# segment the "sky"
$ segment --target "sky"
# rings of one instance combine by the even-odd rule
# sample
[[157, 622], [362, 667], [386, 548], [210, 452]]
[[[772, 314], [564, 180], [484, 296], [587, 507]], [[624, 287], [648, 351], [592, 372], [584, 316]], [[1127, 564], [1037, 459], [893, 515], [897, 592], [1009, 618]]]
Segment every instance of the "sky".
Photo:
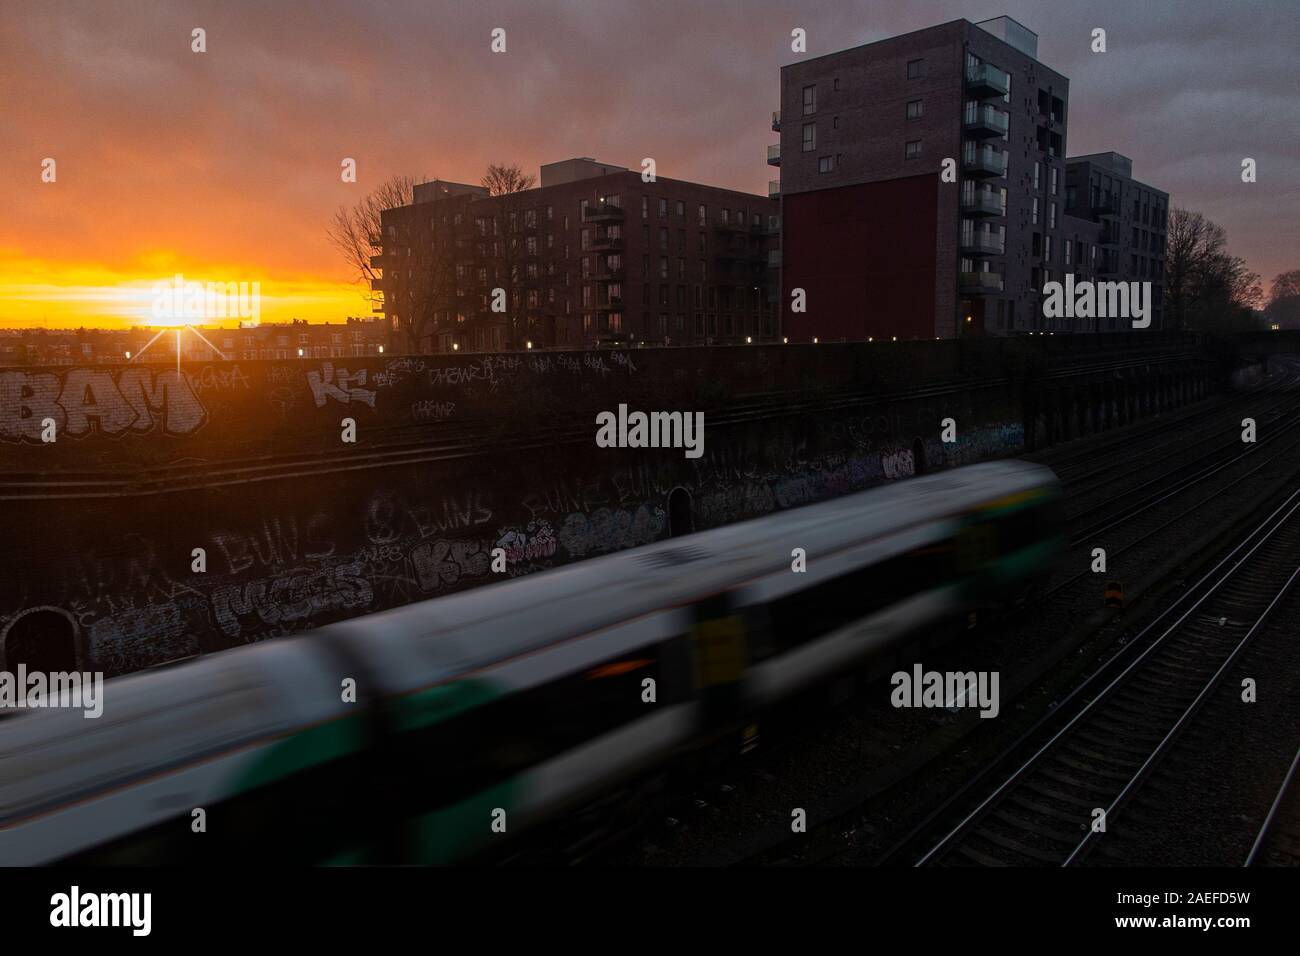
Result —
[[[394, 173], [476, 183], [489, 162], [517, 163], [532, 172], [542, 163], [582, 155], [638, 169], [642, 157], [654, 157], [659, 175], [761, 193], [776, 174], [764, 161], [782, 65], [953, 19], [1010, 15], [1039, 34], [1039, 60], [1071, 79], [1068, 152], [1075, 155], [1112, 149], [1133, 159], [1135, 177], [1172, 193], [1171, 203], [1198, 210], [1226, 228], [1230, 250], [1265, 278], [1300, 266], [1300, 86], [1295, 79], [1300, 36], [1295, 0], [1012, 0], [855, 2], [851, 0], [638, 0], [474, 0], [149, 2], [2, 0], [0, 21], [0, 327], [148, 324], [158, 281], [259, 283], [261, 321], [334, 320], [370, 313], [361, 288], [325, 235], [330, 216]], [[1258, 161], [1258, 182], [1241, 183], [1242, 157]], [[791, 53], [790, 32], [807, 30], [808, 53]], [[1107, 53], [1090, 52], [1091, 30], [1107, 30]], [[356, 159], [358, 182], [341, 182], [342, 159]], [[493, 29], [506, 30], [506, 53], [490, 52]], [[195, 27], [206, 30], [206, 53], [190, 50]], [[55, 182], [42, 182], [44, 159], [55, 159]]]

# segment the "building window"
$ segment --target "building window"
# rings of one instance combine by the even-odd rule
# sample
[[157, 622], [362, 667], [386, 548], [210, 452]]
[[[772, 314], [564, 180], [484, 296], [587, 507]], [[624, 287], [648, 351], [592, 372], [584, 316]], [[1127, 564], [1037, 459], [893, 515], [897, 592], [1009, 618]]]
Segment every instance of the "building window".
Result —
[[819, 158], [819, 173], [830, 173], [833, 169], [833, 158], [830, 156], [824, 156]]
[[643, 220], [648, 219], [649, 209], [649, 197], [644, 195], [642, 197], [642, 216]]
[[705, 227], [707, 223], [707, 208], [705, 204], [698, 204], [698, 226]]
[[664, 219], [667, 218], [668, 212], [667, 197], [660, 197], [658, 201], [658, 214], [660, 219]]
[[1052, 258], [1052, 236], [1047, 234], [1044, 238], [1044, 262], [1050, 262]]
[[816, 149], [816, 128], [814, 123], [809, 123], [802, 126], [802, 151], [807, 152], [812, 151]]
[[1067, 239], [1064, 243], [1064, 261], [1067, 266], [1072, 264], [1073, 250], [1073, 242]]
[[838, 77], [833, 79], [833, 91], [839, 91], [840, 87], [840, 81]]
[[921, 153], [921, 140], [908, 141], [905, 145], [905, 159], [912, 159], [920, 157]]
[[907, 78], [910, 79], [922, 78], [924, 75], [924, 59], [916, 59], [907, 62]]
[[1050, 171], [1050, 192], [1053, 196], [1058, 195], [1058, 176], [1059, 170], [1053, 166]]
[[813, 115], [816, 111], [816, 85], [804, 86], [802, 91], [803, 105], [803, 115]]
[[1056, 229], [1057, 221], [1057, 203], [1049, 203], [1048, 207], [1049, 211], [1049, 215], [1048, 228]]
[[839, 116], [833, 116], [832, 121], [832, 125], [833, 129], [838, 129], [838, 122]]
[[921, 117], [923, 112], [922, 100], [918, 99], [907, 102], [906, 108], [906, 115], [907, 119], [917, 119]]
[[1033, 188], [1037, 190], [1041, 188], [1041, 162], [1036, 161], [1034, 164], [1033, 183]]
[[685, 216], [684, 209], [684, 201], [678, 200], [676, 203], [676, 215], [679, 220], [684, 220]]
[[1038, 197], [1032, 197], [1031, 202], [1031, 224], [1035, 225], [1038, 224], [1039, 218], [1039, 201]]

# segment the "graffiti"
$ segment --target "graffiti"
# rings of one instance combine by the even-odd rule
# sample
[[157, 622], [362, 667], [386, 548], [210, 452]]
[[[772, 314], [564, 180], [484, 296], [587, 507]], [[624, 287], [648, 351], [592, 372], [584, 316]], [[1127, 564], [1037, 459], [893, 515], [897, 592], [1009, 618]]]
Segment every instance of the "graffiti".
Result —
[[90, 658], [96, 668], [111, 674], [125, 673], [139, 668], [195, 655], [200, 652], [199, 642], [182, 613], [181, 607], [174, 603], [156, 603], [137, 608], [130, 608], [99, 618], [89, 629]]
[[437, 421], [445, 420], [453, 416], [456, 406], [454, 402], [441, 402], [434, 400], [424, 400], [412, 403], [411, 410], [413, 419], [420, 422]]
[[357, 387], [366, 385], [369, 371], [366, 367], [353, 374], [341, 367], [336, 370], [331, 362], [323, 362], [321, 372], [311, 371], [307, 373], [307, 380], [317, 407], [324, 407], [327, 397], [346, 405], [354, 401], [365, 403], [374, 409], [376, 400], [376, 391]]
[[945, 445], [947, 460], [949, 465], [965, 464], [1020, 452], [1024, 446], [1024, 428], [1022, 423], [1015, 422], [974, 428], [959, 434], [957, 443]]
[[254, 616], [263, 624], [274, 625], [306, 621], [326, 611], [356, 611], [369, 607], [373, 598], [372, 586], [361, 574], [361, 562], [357, 560], [326, 569], [299, 569], [283, 575], [246, 584], [231, 584], [220, 586], [213, 591], [211, 600], [214, 617], [221, 630], [230, 637], [243, 637], [245, 624], [240, 619]]
[[621, 550], [649, 543], [657, 539], [666, 528], [666, 514], [662, 508], [643, 505], [634, 510], [601, 508], [589, 514], [573, 513], [566, 518], [559, 532], [560, 543], [570, 556], [579, 557]]
[[911, 477], [915, 472], [915, 462], [912, 450], [899, 450], [881, 454], [881, 462], [884, 476], [890, 480]]
[[490, 567], [490, 551], [477, 541], [452, 541], [441, 539], [419, 543], [410, 553], [410, 560], [420, 587], [427, 593], [458, 584], [463, 577], [473, 577], [485, 574]]
[[590, 511], [611, 504], [611, 496], [602, 488], [603, 482], [598, 478], [586, 480], [559, 480], [537, 490], [526, 493], [522, 498], [522, 503], [534, 518], [540, 515], [558, 514], [574, 511]]
[[107, 370], [79, 368], [62, 373], [13, 371], [0, 372], [0, 441], [40, 440], [43, 418], [53, 418], [60, 434], [80, 437], [97, 428], [100, 434], [119, 436], [126, 432], [146, 433], [158, 428], [166, 435], [181, 436], [193, 433], [205, 423], [208, 414], [185, 377], [171, 370], [157, 371], [143, 365], [124, 368], [115, 374]]
[[261, 569], [292, 566], [303, 560], [317, 560], [331, 556], [334, 552], [334, 545], [326, 530], [330, 525], [328, 516], [318, 512], [300, 528], [297, 519], [293, 517], [283, 520], [277, 517], [263, 520], [257, 532], [247, 534], [227, 531], [214, 532], [211, 536], [217, 550], [224, 559], [229, 573], [238, 574], [257, 564]]
[[508, 567], [552, 557], [556, 553], [558, 542], [554, 529], [547, 520], [530, 522], [524, 530], [508, 529], [498, 538], [495, 547], [504, 549]]
[[497, 376], [499, 372], [513, 372], [523, 367], [523, 360], [516, 357], [503, 355], [495, 357], [487, 357], [468, 364], [430, 369], [428, 373], [428, 385], [436, 387], [440, 386], [459, 387], [468, 386], [480, 382], [496, 387], [498, 383]]
[[369, 501], [364, 518], [364, 532], [368, 541], [374, 544], [389, 544], [397, 541], [405, 535], [418, 539], [443, 534], [457, 529], [472, 528], [492, 521], [493, 512], [480, 491], [470, 491], [462, 495], [448, 496], [435, 505], [406, 505], [390, 494], [378, 494]]
[[611, 352], [610, 358], [613, 364], [624, 367], [630, 374], [636, 372], [636, 367], [634, 362], [630, 353], [618, 352]]
[[205, 365], [198, 374], [187, 373], [186, 376], [190, 386], [195, 392], [214, 390], [250, 390], [253, 384], [236, 363], [228, 366]]

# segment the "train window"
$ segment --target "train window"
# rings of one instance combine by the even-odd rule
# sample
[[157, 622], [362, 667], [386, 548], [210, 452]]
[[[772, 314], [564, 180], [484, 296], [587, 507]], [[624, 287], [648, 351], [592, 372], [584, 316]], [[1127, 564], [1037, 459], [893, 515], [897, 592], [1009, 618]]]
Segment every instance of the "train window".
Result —
[[663, 645], [651, 645], [527, 690], [509, 694], [420, 731], [400, 735], [398, 760], [419, 768], [417, 775], [427, 791], [427, 806], [450, 804], [649, 714], [641, 698], [642, 681], [648, 677], [660, 682]]
[[948, 583], [953, 575], [953, 551], [951, 541], [942, 541], [903, 554], [801, 590], [772, 602], [768, 610], [772, 638], [770, 654], [778, 654], [814, 640], [832, 631], [926, 590]]

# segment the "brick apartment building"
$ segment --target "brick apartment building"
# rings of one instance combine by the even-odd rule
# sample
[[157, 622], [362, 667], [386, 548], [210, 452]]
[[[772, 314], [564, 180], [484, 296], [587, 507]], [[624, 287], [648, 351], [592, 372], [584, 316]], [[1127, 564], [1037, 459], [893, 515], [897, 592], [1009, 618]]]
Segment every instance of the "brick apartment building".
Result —
[[[1136, 278], [1102, 207], [1090, 207], [1092, 177], [1138, 199], [1146, 230], [1133, 245], [1162, 234], [1167, 195], [1124, 178], [1099, 155], [1079, 158], [1077, 202], [1069, 216], [1070, 162], [1066, 160], [1069, 80], [1037, 60], [1037, 35], [1009, 17], [977, 23], [960, 20], [786, 66], [781, 72], [781, 109], [772, 119], [781, 144], [769, 149], [769, 162], [782, 170], [770, 191], [781, 198], [782, 331], [793, 340], [948, 337], [1082, 327], [1073, 320], [1047, 320], [1042, 315], [1042, 285], [1071, 271], [1084, 278], [1098, 245], [1106, 278]], [[806, 313], [791, 312], [791, 291], [805, 290]], [[956, 182], [941, 181], [946, 159], [954, 161]], [[1149, 244], [1145, 246], [1146, 269], [1158, 269]]]
[[[1152, 329], [1163, 328], [1163, 283], [1167, 234], [1168, 194], [1132, 178], [1132, 160], [1115, 152], [1078, 156], [1067, 159], [1066, 182], [1066, 240], [1064, 271], [1087, 272], [1098, 280], [1151, 281], [1153, 300]], [[1085, 331], [1114, 331], [1129, 327], [1113, 317], [1105, 319], [1081, 320]], [[1070, 242], [1073, 237], [1075, 244], [1072, 269]]]
[[[543, 165], [538, 187], [502, 196], [489, 196], [483, 187], [439, 181], [416, 185], [411, 205], [383, 211], [383, 246], [371, 263], [382, 272], [376, 283], [397, 346], [409, 347], [402, 328], [414, 320], [421, 330], [417, 350], [437, 352], [538, 348], [591, 348], [606, 344], [686, 345], [771, 340], [777, 335], [774, 271], [768, 265], [778, 203], [765, 197], [661, 177], [647, 184], [639, 173], [584, 157]], [[493, 311], [495, 289], [503, 289], [505, 311]]]

